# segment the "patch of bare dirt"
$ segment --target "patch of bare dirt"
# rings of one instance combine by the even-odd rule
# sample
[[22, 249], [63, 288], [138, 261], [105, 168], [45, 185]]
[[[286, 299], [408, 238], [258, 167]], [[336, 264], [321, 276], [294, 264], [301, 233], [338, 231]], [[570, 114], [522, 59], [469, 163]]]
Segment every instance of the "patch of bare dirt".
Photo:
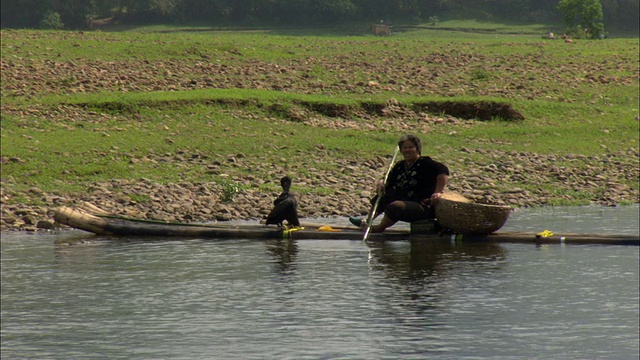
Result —
[[[213, 52], [207, 49], [195, 47], [189, 50], [189, 55], [198, 55], [199, 59], [188, 58], [157, 61], [128, 59], [119, 61], [79, 60], [56, 61], [51, 59], [43, 60], [3, 57], [1, 64], [2, 90], [5, 96], [32, 96], [48, 94], [91, 93], [108, 90], [117, 92], [142, 91], [170, 91], [213, 88], [225, 88], [264, 89], [306, 94], [376, 94], [384, 92], [393, 92], [411, 95], [448, 97], [468, 95], [505, 98], [544, 99], [559, 101], [574, 101], [591, 97], [591, 85], [603, 84], [614, 85], [628, 85], [637, 82], [638, 71], [632, 60], [614, 56], [604, 64], [581, 62], [550, 67], [543, 54], [514, 54], [507, 56], [488, 56], [464, 53], [452, 48], [442, 52], [412, 56], [400, 55], [392, 48], [380, 54], [377, 61], [365, 61], [360, 54], [320, 57], [293, 58], [285, 63], [270, 63], [246, 57], [239, 51]], [[574, 98], [564, 98], [559, 89], [571, 89]], [[606, 75], [612, 72], [629, 75]]]

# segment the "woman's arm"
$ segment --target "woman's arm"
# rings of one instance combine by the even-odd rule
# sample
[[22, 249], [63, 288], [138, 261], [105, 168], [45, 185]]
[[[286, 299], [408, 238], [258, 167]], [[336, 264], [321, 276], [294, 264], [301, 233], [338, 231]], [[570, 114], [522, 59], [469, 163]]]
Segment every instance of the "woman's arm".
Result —
[[399, 170], [401, 161], [395, 164], [390, 172], [386, 182], [385, 184], [383, 179], [379, 179], [376, 184], [376, 190], [378, 194], [383, 192], [388, 188], [390, 188], [394, 186], [396, 182], [397, 176], [397, 174]]
[[434, 192], [431, 196], [430, 200], [431, 204], [435, 204], [440, 196], [443, 192], [446, 186], [448, 179], [448, 175], [445, 174], [441, 174], [437, 176], [436, 181], [436, 186]]

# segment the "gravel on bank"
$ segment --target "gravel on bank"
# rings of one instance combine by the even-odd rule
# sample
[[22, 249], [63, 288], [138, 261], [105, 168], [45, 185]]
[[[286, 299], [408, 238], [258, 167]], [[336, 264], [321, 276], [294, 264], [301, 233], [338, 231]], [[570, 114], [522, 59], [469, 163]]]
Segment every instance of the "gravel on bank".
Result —
[[[194, 183], [188, 182], [160, 184], [147, 179], [114, 179], [103, 182], [86, 184], [86, 194], [70, 196], [54, 191], [47, 193], [36, 187], [23, 191], [15, 191], [17, 179], [10, 177], [2, 179], [0, 194], [2, 209], [1, 230], [43, 231], [54, 229], [53, 209], [62, 206], [73, 206], [89, 202], [111, 213], [135, 218], [185, 222], [211, 222], [216, 221], [261, 219], [268, 213], [279, 190], [278, 181], [285, 173], [294, 177], [293, 190], [298, 196], [300, 217], [343, 217], [366, 213], [370, 206], [369, 201], [373, 194], [373, 185], [389, 161], [382, 157], [367, 161], [330, 159], [339, 171], [322, 171], [314, 168], [313, 163], [297, 164], [298, 168], [307, 170], [298, 174], [295, 167], [276, 164], [260, 164], [258, 160], [239, 154], [218, 160], [205, 155], [191, 156], [180, 150], [180, 156], [158, 155], [158, 161], [172, 161], [190, 166], [201, 166], [214, 177], [228, 179], [224, 183], [217, 181]], [[513, 208], [542, 206], [562, 200], [573, 200], [574, 194], [588, 195], [590, 203], [614, 206], [622, 202], [635, 203], [639, 201], [639, 192], [624, 184], [639, 179], [639, 154], [634, 148], [621, 153], [590, 157], [578, 155], [559, 156], [520, 152], [495, 152], [490, 155], [491, 163], [475, 163], [467, 159], [463, 154], [484, 151], [461, 148], [459, 159], [447, 164], [452, 172], [447, 189], [459, 192], [477, 202], [512, 206]], [[236, 168], [254, 168], [256, 175], [241, 175]], [[16, 198], [29, 200], [21, 202], [43, 205], [14, 204]], [[515, 184], [523, 183], [534, 184], [525, 190]], [[317, 188], [330, 189], [319, 193], [312, 190]], [[2, 162], [11, 160], [3, 157]]]

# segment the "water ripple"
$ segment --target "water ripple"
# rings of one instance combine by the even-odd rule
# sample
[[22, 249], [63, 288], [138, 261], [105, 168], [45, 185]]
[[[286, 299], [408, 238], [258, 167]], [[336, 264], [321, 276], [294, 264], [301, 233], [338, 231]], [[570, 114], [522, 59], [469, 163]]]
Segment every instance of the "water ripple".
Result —
[[53, 240], [61, 235], [34, 237], [20, 235], [2, 238], [2, 358], [93, 359], [190, 359], [197, 358], [252, 359], [276, 358], [281, 359], [394, 359], [401, 358], [466, 359], [585, 358], [624, 359], [638, 358], [639, 305], [638, 247], [592, 246], [556, 246], [536, 247], [528, 245], [396, 243], [367, 245], [357, 241], [189, 241], [127, 242], [108, 240], [80, 246], [55, 246]]

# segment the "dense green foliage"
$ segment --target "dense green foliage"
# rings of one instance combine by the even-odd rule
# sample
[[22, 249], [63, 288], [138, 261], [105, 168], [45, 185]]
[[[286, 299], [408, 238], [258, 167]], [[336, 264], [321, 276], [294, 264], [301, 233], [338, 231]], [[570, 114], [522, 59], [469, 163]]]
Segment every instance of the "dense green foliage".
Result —
[[52, 11], [48, 11], [44, 16], [42, 20], [39, 25], [40, 28], [44, 29], [59, 30], [64, 28], [64, 25], [62, 21], [59, 13]]
[[[500, 21], [532, 23], [560, 24], [562, 20], [558, 8], [559, 0], [437, 0], [427, 1], [405, 0], [270, 0], [89, 0], [85, 1], [71, 0], [2, 0], [1, 25], [5, 28], [37, 28], [45, 17], [53, 12], [60, 14], [63, 24], [69, 28], [82, 28], [91, 27], [99, 22], [92, 23], [93, 19], [107, 19], [123, 24], [179, 23], [184, 24], [200, 23], [221, 26], [254, 26], [258, 25], [287, 26], [325, 25], [386, 20], [399, 24], [422, 22], [437, 24], [438, 20], [463, 19], [473, 19], [481, 21]], [[583, 15], [586, 8], [582, 5], [589, 3], [589, 8], [601, 7], [605, 28], [637, 34], [639, 23], [638, 18], [639, 6], [637, 0], [567, 0], [559, 2], [568, 4], [570, 8], [563, 10], [564, 16], [573, 11]], [[580, 24], [587, 27], [593, 24]], [[588, 17], [596, 19], [591, 13]]]
[[601, 4], [598, 0], [560, 0], [558, 7], [563, 15], [563, 21], [568, 29], [575, 29], [570, 32], [572, 37], [579, 37], [583, 36], [589, 38], [599, 38], [604, 36], [603, 12]]

